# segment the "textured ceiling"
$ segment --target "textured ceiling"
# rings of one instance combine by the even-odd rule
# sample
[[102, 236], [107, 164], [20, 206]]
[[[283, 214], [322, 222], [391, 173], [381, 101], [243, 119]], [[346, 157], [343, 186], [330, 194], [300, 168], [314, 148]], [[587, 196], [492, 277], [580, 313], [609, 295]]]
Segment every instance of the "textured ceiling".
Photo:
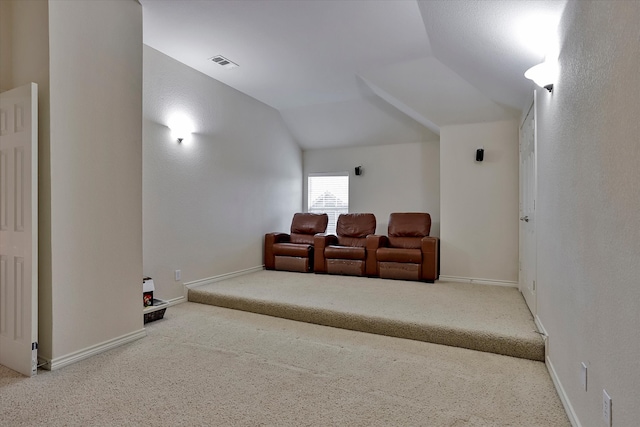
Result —
[[[532, 84], [522, 76], [525, 70], [543, 59], [544, 51], [533, 45], [554, 31], [566, 1], [383, 0], [377, 1], [347, 0], [242, 0], [142, 0], [144, 22], [144, 43], [171, 57], [279, 110], [286, 124], [303, 149], [412, 142], [437, 139], [441, 126], [516, 117], [526, 104]], [[214, 55], [222, 55], [239, 64], [239, 68], [227, 70], [209, 61]], [[521, 34], [523, 28], [534, 28], [528, 39]]]

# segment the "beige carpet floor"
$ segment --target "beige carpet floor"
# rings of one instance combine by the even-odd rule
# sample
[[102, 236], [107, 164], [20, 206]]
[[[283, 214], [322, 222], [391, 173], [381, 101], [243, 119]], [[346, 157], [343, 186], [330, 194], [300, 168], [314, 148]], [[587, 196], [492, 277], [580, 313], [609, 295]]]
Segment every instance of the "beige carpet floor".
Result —
[[208, 304], [334, 327], [460, 347], [540, 361], [544, 361], [544, 341], [537, 331], [531, 315], [520, 292], [515, 288], [438, 281], [434, 284], [383, 279], [309, 274], [262, 270], [189, 290], [189, 301]]
[[321, 326], [201, 304], [185, 303], [167, 309], [164, 319], [147, 324], [148, 337], [52, 372], [40, 371], [35, 378], [24, 378], [0, 366], [0, 425], [5, 426], [308, 426], [570, 426], [568, 420], [543, 363], [500, 355]]

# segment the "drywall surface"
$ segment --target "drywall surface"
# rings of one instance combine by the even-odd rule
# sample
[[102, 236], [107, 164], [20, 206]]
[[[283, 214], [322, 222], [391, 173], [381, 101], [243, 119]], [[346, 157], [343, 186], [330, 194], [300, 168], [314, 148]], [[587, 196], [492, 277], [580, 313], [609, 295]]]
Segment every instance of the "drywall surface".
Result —
[[431, 56], [398, 63], [391, 63], [383, 67], [379, 65], [376, 69], [363, 73], [366, 81], [399, 101], [405, 106], [419, 115], [433, 123], [432, 130], [446, 126], [465, 123], [486, 122], [509, 119], [517, 115], [517, 110], [500, 105], [495, 102], [465, 80], [435, 57]]
[[50, 176], [49, 157], [50, 141], [49, 132], [50, 114], [49, 91], [49, 18], [47, 2], [3, 1], [0, 4], [0, 17], [1, 23], [0, 36], [4, 39], [0, 42], [1, 84], [3, 91], [33, 82], [38, 85], [38, 242], [38, 305], [39, 355], [46, 358], [51, 358], [52, 338], [52, 308], [50, 230]]
[[0, 92], [4, 92], [13, 88], [11, 79], [12, 75], [12, 34], [13, 18], [12, 7], [13, 1], [6, 0], [8, 1], [0, 1]]
[[[561, 45], [559, 78], [552, 93], [538, 92], [538, 203], [537, 207], [538, 273], [538, 314], [549, 336], [549, 361], [555, 370], [581, 426], [596, 427], [606, 425], [602, 419], [602, 390], [606, 389], [613, 402], [613, 426], [636, 426], [640, 417], [640, 177], [640, 2], [625, 1], [597, 2], [569, 2], [561, 23]], [[588, 369], [588, 388], [585, 392], [580, 381], [580, 362], [586, 362]]]
[[61, 0], [49, 2], [49, 24], [51, 101], [51, 151], [50, 155], [52, 307], [52, 359], [57, 360], [88, 348], [141, 330], [143, 325], [141, 309], [142, 245], [142, 14], [140, 3], [133, 1], [115, 1], [83, 2]]
[[[340, 148], [304, 151], [303, 155], [304, 163], [304, 204], [307, 209], [307, 176], [312, 173], [332, 173], [349, 172], [349, 212], [372, 213], [376, 216], [377, 224], [376, 233], [386, 235], [389, 215], [393, 212], [427, 212], [431, 215], [432, 223], [431, 236], [440, 236], [440, 210], [439, 145], [438, 141], [431, 141], [366, 147]], [[362, 166], [363, 174], [357, 177], [354, 170], [356, 166]]]
[[[153, 277], [157, 295], [165, 300], [183, 296], [182, 284], [263, 265], [263, 234], [274, 231], [288, 231], [294, 213], [301, 210], [302, 190], [302, 157], [300, 149], [286, 129], [278, 111], [168, 57], [145, 45], [144, 50], [143, 201], [144, 274]], [[180, 144], [172, 135], [168, 125], [176, 115], [183, 115], [192, 126], [193, 134]], [[181, 281], [175, 281], [174, 271], [181, 270]]]
[[[441, 275], [466, 279], [475, 279], [516, 283], [518, 279], [518, 235], [519, 171], [518, 123], [514, 120], [441, 127], [440, 161], [441, 205]], [[484, 147], [484, 161], [475, 162], [476, 149]]]

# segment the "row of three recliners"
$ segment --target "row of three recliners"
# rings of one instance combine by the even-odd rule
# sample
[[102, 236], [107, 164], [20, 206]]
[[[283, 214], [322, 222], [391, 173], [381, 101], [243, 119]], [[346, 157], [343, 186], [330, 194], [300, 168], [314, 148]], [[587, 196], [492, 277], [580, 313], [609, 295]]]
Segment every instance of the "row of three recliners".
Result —
[[328, 223], [328, 214], [296, 213], [293, 218], [290, 233], [269, 233], [265, 235], [265, 269], [336, 274], [434, 282], [439, 276], [439, 238], [430, 236], [431, 220], [429, 213], [392, 213], [389, 219], [387, 236], [375, 235], [376, 219], [372, 213], [341, 214], [337, 222], [335, 235], [324, 234]]

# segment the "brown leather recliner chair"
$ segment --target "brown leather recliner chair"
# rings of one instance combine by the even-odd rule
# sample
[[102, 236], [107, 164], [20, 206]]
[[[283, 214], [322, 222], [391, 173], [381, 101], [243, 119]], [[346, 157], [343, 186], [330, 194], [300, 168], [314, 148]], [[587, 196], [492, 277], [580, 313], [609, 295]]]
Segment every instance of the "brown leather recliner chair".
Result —
[[367, 247], [367, 236], [375, 234], [376, 224], [376, 217], [370, 213], [357, 213], [353, 214], [341, 214], [337, 220], [336, 235], [317, 235], [315, 239], [314, 272], [319, 273], [324, 273], [361, 276], [375, 274], [375, 251], [377, 247], [371, 249]]
[[429, 237], [431, 222], [429, 213], [392, 213], [389, 218], [388, 229], [388, 236], [382, 238], [380, 246], [376, 251], [377, 272], [380, 278], [426, 281], [432, 283], [439, 278], [439, 239], [435, 237]]
[[279, 270], [303, 272], [309, 272], [313, 271], [314, 254], [314, 235], [318, 233], [325, 233], [328, 222], [328, 214], [296, 213], [293, 218], [290, 231], [290, 234], [282, 233], [269, 233], [265, 235], [264, 262], [266, 270]]

